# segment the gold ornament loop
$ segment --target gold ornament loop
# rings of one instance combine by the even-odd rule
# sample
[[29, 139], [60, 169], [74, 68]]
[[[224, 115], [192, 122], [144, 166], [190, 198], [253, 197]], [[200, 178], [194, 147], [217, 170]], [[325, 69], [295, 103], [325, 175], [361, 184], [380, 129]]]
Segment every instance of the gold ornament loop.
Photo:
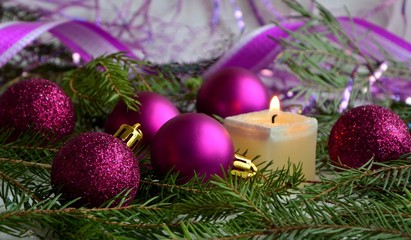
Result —
[[235, 160], [233, 164], [233, 165], [235, 169], [231, 170], [231, 174], [234, 175], [244, 178], [247, 178], [255, 176], [258, 170], [258, 169], [250, 160], [243, 156], [238, 154], [235, 154], [234, 156]]
[[133, 150], [138, 146], [141, 141], [143, 137], [143, 132], [139, 129], [140, 125], [141, 124], [137, 123], [132, 126], [131, 126], [127, 124], [122, 124], [115, 134], [114, 133], [114, 137], [117, 137], [124, 141], [131, 150]]

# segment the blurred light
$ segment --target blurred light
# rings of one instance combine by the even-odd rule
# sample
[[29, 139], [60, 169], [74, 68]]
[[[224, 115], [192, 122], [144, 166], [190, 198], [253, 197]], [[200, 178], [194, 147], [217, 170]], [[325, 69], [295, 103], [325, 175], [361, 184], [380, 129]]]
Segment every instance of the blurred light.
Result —
[[271, 70], [267, 69], [262, 69], [261, 71], [260, 69], [260, 74], [265, 77], [271, 77], [273, 76], [273, 72]]
[[72, 54], [73, 63], [75, 64], [79, 64], [81, 60], [81, 57], [79, 53], [76, 52]]

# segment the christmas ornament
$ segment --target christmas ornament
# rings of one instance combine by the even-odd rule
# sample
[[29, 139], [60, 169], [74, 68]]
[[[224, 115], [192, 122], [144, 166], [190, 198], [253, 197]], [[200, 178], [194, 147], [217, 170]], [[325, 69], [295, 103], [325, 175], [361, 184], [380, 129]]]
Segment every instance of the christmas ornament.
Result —
[[197, 95], [197, 111], [211, 115], [214, 114], [224, 118], [225, 117], [250, 112], [268, 109], [269, 101], [268, 91], [259, 78], [254, 74], [246, 69], [236, 68], [227, 68], [219, 71], [206, 78]]
[[389, 160], [396, 159], [401, 155], [411, 151], [411, 138], [406, 125], [400, 118], [400, 117], [388, 109], [374, 105], [367, 105], [354, 108], [341, 116], [337, 121], [333, 127], [330, 134], [328, 145], [329, 156], [334, 164], [346, 166], [352, 168], [358, 168], [367, 162], [373, 157], [376, 162], [383, 162]]
[[119, 102], [112, 112], [107, 118], [105, 125], [105, 131], [111, 134], [115, 133], [122, 123], [131, 124], [138, 122], [141, 124], [141, 130], [144, 134], [143, 144], [151, 144], [153, 137], [161, 126], [170, 119], [179, 114], [178, 109], [164, 96], [151, 92], [142, 92], [138, 94], [138, 99], [141, 105], [139, 111], [133, 111], [127, 108], [127, 107], [123, 102]]
[[[141, 131], [137, 129], [139, 124], [132, 126], [126, 125], [122, 125], [116, 134], [117, 138], [106, 133], [96, 132], [84, 133], [68, 141], [58, 152], [52, 164], [51, 175], [51, 183], [53, 187], [63, 194], [66, 199], [71, 200], [80, 197], [82, 198], [75, 204], [80, 206], [85, 205], [89, 207], [99, 207], [104, 203], [120, 194], [125, 194], [130, 190], [124, 203], [123, 206], [128, 205], [136, 194], [139, 184], [140, 173], [137, 159], [136, 159], [132, 150], [138, 144], [142, 137]], [[116, 200], [111, 206], [117, 205], [120, 200]]]
[[193, 177], [195, 172], [200, 177], [204, 176], [207, 180], [213, 173], [223, 177], [223, 169], [225, 170], [233, 164], [234, 149], [233, 144], [227, 131], [218, 121], [204, 114], [192, 113], [186, 113], [175, 117], [163, 125], [154, 137], [151, 149], [151, 160], [154, 171], [159, 175], [163, 176], [171, 170], [174, 172], [179, 172], [179, 177], [181, 177], [181, 181], [186, 181]]
[[75, 123], [75, 114], [73, 105], [70, 99], [57, 84], [45, 79], [31, 79], [16, 83], [7, 89], [0, 98], [0, 128], [14, 128], [14, 137], [30, 129], [39, 133], [50, 134], [57, 139], [70, 134], [73, 132]]

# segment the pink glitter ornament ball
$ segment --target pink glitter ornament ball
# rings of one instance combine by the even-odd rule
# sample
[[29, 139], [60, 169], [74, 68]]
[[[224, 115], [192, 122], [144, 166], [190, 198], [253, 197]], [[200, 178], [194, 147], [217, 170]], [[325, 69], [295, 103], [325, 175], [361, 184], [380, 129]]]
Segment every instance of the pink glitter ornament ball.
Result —
[[227, 131], [218, 121], [204, 114], [192, 113], [187, 113], [175, 117], [163, 125], [155, 136], [151, 148], [151, 158], [153, 169], [158, 175], [163, 176], [171, 170], [174, 172], [178, 172], [182, 182], [187, 181], [193, 177], [195, 172], [199, 177], [204, 176], [207, 180], [213, 173], [223, 177], [223, 169], [227, 169], [233, 164], [234, 150], [233, 144]]
[[143, 142], [145, 144], [150, 145], [154, 136], [163, 124], [172, 118], [179, 114], [179, 110], [165, 97], [156, 93], [150, 92], [142, 92], [138, 94], [138, 99], [140, 103], [139, 111], [134, 111], [127, 109], [127, 106], [123, 102], [119, 102], [112, 112], [107, 118], [105, 125], [105, 130], [107, 133], [114, 134], [123, 123], [131, 125], [138, 123], [142, 125], [140, 128], [144, 135]]
[[[54, 188], [61, 192], [65, 198], [69, 200], [81, 197], [77, 205], [86, 205], [89, 207], [98, 207], [124, 191], [131, 190], [126, 201], [123, 206], [128, 205], [136, 194], [139, 185], [140, 173], [138, 163], [133, 153], [124, 142], [106, 133], [91, 132], [82, 134], [68, 141], [58, 152], [52, 164], [51, 175], [51, 183]], [[119, 204], [117, 200], [113, 205]]]
[[245, 69], [237, 68], [228, 68], [220, 70], [205, 80], [199, 91], [197, 97], [197, 111], [210, 115], [214, 114], [224, 118], [226, 117], [254, 111], [264, 110], [269, 108], [269, 95], [267, 89], [259, 78], [253, 73]]
[[357, 168], [363, 165], [373, 157], [376, 162], [383, 162], [389, 160], [397, 159], [400, 155], [411, 152], [411, 137], [406, 125], [400, 118], [400, 117], [388, 109], [374, 105], [367, 105], [354, 108], [341, 116], [337, 121], [333, 127], [330, 134], [328, 145], [329, 156], [334, 164], [352, 168]]
[[23, 81], [17, 83], [8, 88], [0, 98], [0, 128], [14, 128], [14, 137], [30, 129], [40, 133], [51, 134], [57, 139], [72, 133], [75, 125], [75, 113], [73, 105], [70, 99], [57, 84], [45, 79], [32, 79]]

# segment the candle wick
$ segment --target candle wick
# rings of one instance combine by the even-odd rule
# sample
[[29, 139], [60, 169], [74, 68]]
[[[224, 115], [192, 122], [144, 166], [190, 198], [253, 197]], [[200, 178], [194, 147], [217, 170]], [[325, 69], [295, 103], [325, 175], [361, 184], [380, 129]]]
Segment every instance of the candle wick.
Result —
[[271, 118], [273, 125], [275, 122], [275, 118], [279, 115], [275, 114], [272, 116], [272, 120]]

